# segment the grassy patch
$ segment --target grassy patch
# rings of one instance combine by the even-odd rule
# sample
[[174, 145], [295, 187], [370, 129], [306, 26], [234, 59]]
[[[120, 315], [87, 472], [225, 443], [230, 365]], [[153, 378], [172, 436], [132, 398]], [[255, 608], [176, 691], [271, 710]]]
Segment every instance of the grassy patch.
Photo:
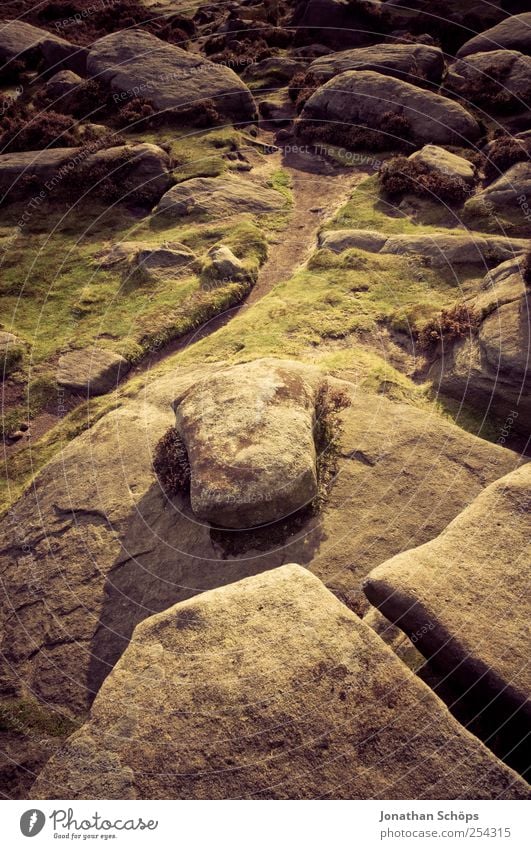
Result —
[[0, 701], [0, 731], [26, 735], [32, 733], [37, 733], [53, 737], [66, 737], [73, 733], [79, 727], [80, 723], [73, 720], [56, 710], [46, 707], [33, 698], [23, 698]]

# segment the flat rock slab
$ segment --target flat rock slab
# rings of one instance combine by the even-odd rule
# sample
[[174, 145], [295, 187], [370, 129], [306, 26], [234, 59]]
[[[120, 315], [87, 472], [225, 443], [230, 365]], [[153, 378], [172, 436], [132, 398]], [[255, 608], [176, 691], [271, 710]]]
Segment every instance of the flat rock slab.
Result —
[[530, 249], [531, 240], [523, 239], [465, 234], [434, 233], [427, 235], [412, 236], [406, 235], [387, 236], [374, 231], [345, 229], [325, 231], [319, 235], [319, 246], [337, 253], [354, 248], [376, 253], [401, 255], [406, 254], [419, 255], [428, 259], [432, 267], [439, 268], [451, 267], [455, 265], [479, 265], [484, 266], [505, 261]]
[[341, 51], [318, 58], [311, 63], [308, 70], [313, 76], [324, 81], [346, 71], [359, 70], [373, 71], [408, 81], [415, 84], [422, 84], [426, 79], [436, 83], [441, 81], [444, 68], [444, 57], [440, 48], [422, 44], [379, 44], [374, 46]]
[[279, 192], [262, 186], [256, 182], [235, 177], [196, 177], [176, 185], [164, 194], [154, 212], [158, 215], [170, 216], [176, 218], [189, 215], [207, 214], [213, 217], [222, 217], [226, 215], [243, 213], [260, 214], [278, 211], [286, 207], [286, 200]]
[[458, 51], [456, 55], [460, 58], [473, 54], [488, 51], [495, 51], [501, 48], [519, 51], [531, 56], [531, 12], [528, 12], [509, 17], [487, 30], [479, 34], [465, 43]]
[[177, 397], [174, 403], [177, 427], [186, 444], [191, 470], [191, 505], [196, 516], [215, 525], [233, 528], [247, 528], [284, 519], [296, 511], [309, 505], [317, 493], [316, 453], [313, 434], [316, 388], [320, 382], [317, 370], [289, 360], [263, 359], [225, 369], [193, 386]]
[[478, 123], [466, 109], [454, 101], [401, 80], [371, 71], [348, 71], [334, 77], [315, 91], [307, 101], [301, 113], [300, 129], [311, 134], [311, 126], [306, 123], [324, 121], [328, 125], [337, 122], [340, 127], [347, 125], [367, 127], [385, 132], [385, 126], [382, 122], [382, 114], [390, 113], [404, 117], [410, 125], [406, 140], [418, 144], [463, 144], [477, 139], [481, 135]]
[[31, 798], [310, 799], [514, 799], [531, 797], [529, 786], [452, 718], [442, 702], [410, 671], [369, 627], [333, 596], [321, 582], [300, 566], [288, 565], [202, 595], [151, 618], [136, 628], [131, 644], [103, 686], [85, 723], [48, 762], [31, 790]]
[[135, 96], [149, 100], [158, 111], [180, 112], [206, 100], [212, 100], [218, 113], [239, 122], [248, 122], [255, 119], [256, 109], [253, 98], [248, 88], [231, 69], [212, 62], [159, 39], [155, 36], [140, 30], [127, 30], [113, 33], [100, 39], [93, 44], [88, 55], [87, 68], [90, 75], [106, 82], [115, 94], [116, 103], [124, 103]]
[[465, 690], [475, 684], [480, 688], [486, 706], [495, 696], [504, 707], [508, 718], [516, 710], [521, 710], [523, 726], [531, 717], [531, 669], [528, 658], [531, 633], [529, 602], [529, 541], [531, 533], [531, 512], [528, 505], [531, 488], [531, 464], [526, 464], [487, 487], [438, 537], [422, 546], [400, 554], [371, 571], [364, 586], [368, 598], [388, 619], [397, 624], [409, 635], [417, 634], [416, 647], [446, 674], [455, 676]]
[[130, 365], [124, 357], [107, 350], [95, 348], [88, 348], [68, 352], [60, 357], [56, 376], [58, 384], [72, 391], [92, 396], [104, 394], [115, 389], [118, 383], [130, 369]]
[[0, 21], [0, 66], [15, 60], [36, 58], [28, 64], [38, 64], [38, 59], [42, 60], [46, 68], [58, 70], [65, 68], [82, 74], [86, 65], [87, 49], [73, 44], [49, 32], [19, 20]]

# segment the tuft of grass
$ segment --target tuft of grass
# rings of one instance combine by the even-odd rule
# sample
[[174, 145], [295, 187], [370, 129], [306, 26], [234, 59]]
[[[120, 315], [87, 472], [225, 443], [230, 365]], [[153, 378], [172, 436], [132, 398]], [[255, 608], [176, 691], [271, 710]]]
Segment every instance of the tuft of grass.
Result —
[[158, 442], [154, 452], [153, 467], [162, 488], [168, 497], [172, 497], [180, 492], [187, 493], [190, 487], [190, 478], [191, 472], [186, 447], [180, 434], [175, 427], [171, 427]]

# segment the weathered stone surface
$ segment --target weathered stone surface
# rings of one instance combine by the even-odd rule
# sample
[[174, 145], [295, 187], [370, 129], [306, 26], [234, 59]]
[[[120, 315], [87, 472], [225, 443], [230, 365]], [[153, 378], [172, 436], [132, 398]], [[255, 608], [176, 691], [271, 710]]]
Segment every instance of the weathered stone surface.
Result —
[[262, 80], [275, 80], [279, 82], [288, 82], [298, 73], [307, 69], [307, 62], [288, 57], [278, 56], [273, 56], [257, 62], [252, 62], [244, 71], [242, 75], [245, 79]]
[[31, 798], [181, 798], [202, 799], [251, 798], [456, 798], [530, 798], [529, 786], [452, 718], [443, 704], [362, 621], [336, 599], [315, 577], [299, 566], [288, 565], [180, 604], [138, 625], [129, 648], [103, 686], [93, 706], [89, 720], [48, 763], [32, 788]]
[[348, 249], [355, 248], [377, 253], [383, 248], [388, 238], [388, 236], [377, 231], [358, 229], [346, 229], [342, 230], [326, 230], [320, 233], [318, 239], [318, 243], [319, 247], [331, 250], [338, 253]]
[[432, 267], [442, 268], [465, 264], [486, 266], [499, 263], [530, 249], [531, 241], [524, 239], [477, 235], [470, 233], [461, 235], [456, 233], [437, 233], [415, 236], [404, 235], [386, 236], [372, 231], [344, 229], [346, 230], [324, 231], [319, 238], [319, 246], [339, 253], [352, 247], [372, 252], [388, 254], [412, 254], [419, 255], [427, 259]]
[[522, 100], [521, 107], [526, 108], [531, 89], [531, 58], [517, 51], [511, 50], [494, 50], [490, 51], [472, 54], [450, 66], [445, 81], [445, 87], [458, 94], [467, 95], [471, 86], [487, 86], [491, 89], [496, 86], [501, 95], [510, 94]]
[[59, 360], [57, 372], [57, 383], [73, 392], [77, 392], [92, 396], [104, 394], [114, 389], [129, 370], [130, 364], [121, 356], [110, 351], [93, 347], [85, 349], [75, 350], [62, 355]]
[[174, 401], [177, 426], [185, 442], [191, 467], [191, 506], [198, 518], [223, 527], [246, 528], [284, 519], [296, 511], [309, 505], [317, 493], [316, 452], [313, 435], [316, 387], [319, 383], [319, 372], [290, 360], [263, 359], [229, 368], [192, 387]]
[[258, 183], [236, 177], [219, 177], [213, 178], [197, 177], [175, 185], [161, 198], [154, 214], [167, 215], [174, 217], [206, 213], [214, 217], [221, 217], [229, 214], [274, 212], [285, 207], [286, 203], [285, 198], [276, 191], [262, 186]]
[[[487, 187], [466, 201], [464, 208], [465, 219], [472, 221], [483, 218], [491, 218], [500, 230], [505, 224], [505, 215], [509, 218], [509, 223], [514, 223], [514, 228], [519, 234], [531, 236], [531, 213], [529, 209], [531, 194], [531, 162], [521, 162], [514, 165]], [[501, 222], [497, 219], [497, 215], [501, 218]]]
[[301, 125], [305, 132], [312, 132], [303, 122], [311, 120], [366, 126], [375, 129], [383, 129], [381, 121], [382, 114], [387, 112], [404, 117], [411, 124], [407, 139], [418, 144], [432, 143], [441, 144], [463, 144], [477, 139], [480, 134], [479, 125], [469, 112], [459, 104], [439, 95], [398, 79], [371, 71], [347, 71], [333, 78], [318, 89], [307, 101], [301, 114]]
[[358, 586], [370, 569], [399, 552], [433, 539], [488, 483], [514, 469], [520, 459], [513, 452], [470, 435], [435, 412], [391, 401], [348, 383], [339, 384], [349, 393], [352, 405], [341, 414], [344, 428], [339, 447], [338, 474], [319, 517], [309, 518], [295, 533], [292, 527], [273, 537], [268, 526], [261, 536], [214, 531], [193, 514], [188, 497], [180, 494], [170, 501], [162, 491], [151, 465], [156, 443], [176, 421], [171, 405], [176, 395], [202, 380], [214, 379], [221, 367], [203, 364], [193, 369], [180, 366], [155, 379], [151, 370], [131, 396], [62, 448], [0, 522], [0, 556], [4, 594], [0, 600], [1, 631], [0, 684], [14, 693], [27, 686], [42, 701], [83, 713], [125, 648], [135, 625], [147, 617], [199, 593], [292, 561], [305, 563], [336, 595], [363, 611], [365, 602]]
[[308, 69], [310, 73], [324, 82], [341, 73], [354, 70], [372, 71], [405, 80], [414, 84], [421, 84], [425, 80], [440, 83], [444, 69], [444, 57], [440, 48], [422, 44], [380, 44], [369, 47], [342, 51], [321, 57], [312, 62]]
[[211, 62], [199, 55], [190, 53], [141, 30], [127, 30], [113, 33], [98, 40], [91, 46], [87, 62], [87, 69], [91, 75], [108, 83], [120, 102], [136, 96], [150, 101], [157, 110], [177, 113], [204, 100], [212, 100], [218, 113], [239, 122], [247, 122], [254, 119], [256, 110], [252, 95], [247, 87], [232, 69]]
[[[167, 153], [154, 144], [140, 144], [113, 147], [91, 153], [78, 148], [61, 148], [19, 152], [0, 155], [0, 193], [14, 201], [28, 194], [35, 195], [40, 188], [51, 198], [61, 195], [61, 185], [66, 190], [66, 181], [75, 179], [76, 170], [81, 169], [88, 174], [93, 168], [97, 179], [101, 179], [101, 168], [106, 169], [118, 182], [124, 180], [124, 200], [129, 200], [131, 191], [137, 189], [154, 203], [171, 185], [170, 159]], [[26, 178], [34, 177], [38, 185], [33, 181], [28, 183]]]
[[439, 390], [477, 409], [482, 414], [493, 414], [504, 420], [514, 412], [512, 429], [528, 436], [531, 425], [531, 373], [529, 368], [530, 332], [530, 296], [516, 263], [509, 261], [486, 277], [484, 291], [468, 302], [470, 310], [482, 319], [477, 333], [447, 344], [430, 370], [430, 377]]
[[[527, 555], [531, 528], [530, 494], [531, 490], [531, 465], [527, 464], [487, 487], [436, 539], [420, 547], [400, 554], [371, 571], [365, 583], [365, 591], [370, 601], [408, 634], [417, 634], [416, 646], [444, 672], [460, 681], [463, 689], [478, 686], [485, 706], [495, 697], [508, 718], [518, 709], [523, 727], [531, 719], [529, 648], [531, 635], [529, 611], [529, 559]], [[431, 623], [433, 628], [422, 628], [426, 623]]]
[[475, 169], [473, 164], [468, 160], [449, 151], [444, 148], [434, 145], [425, 145], [421, 150], [417, 151], [410, 155], [409, 159], [422, 164], [428, 167], [432, 171], [441, 173], [455, 179], [459, 179], [468, 184], [473, 184], [475, 175]]
[[486, 51], [493, 51], [501, 49], [516, 50], [531, 56], [531, 11], [521, 14], [512, 16], [476, 36], [465, 43], [457, 52], [457, 57], [459, 58]]
[[59, 100], [61, 106], [65, 104], [68, 95], [75, 95], [79, 87], [83, 82], [82, 77], [72, 71], [64, 70], [56, 73], [46, 82], [45, 86], [46, 94], [56, 102], [51, 105], [56, 106]]
[[83, 74], [86, 63], [87, 49], [73, 44], [58, 36], [20, 20], [0, 21], [0, 65], [6, 64], [16, 59], [30, 60], [29, 64], [38, 64], [38, 59], [42, 59], [46, 68], [58, 70], [66, 68]]

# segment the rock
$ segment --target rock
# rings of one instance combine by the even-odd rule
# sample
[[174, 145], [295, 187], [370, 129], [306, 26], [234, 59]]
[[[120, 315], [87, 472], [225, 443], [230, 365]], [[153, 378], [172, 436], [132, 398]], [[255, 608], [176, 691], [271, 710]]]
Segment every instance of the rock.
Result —
[[0, 195], [4, 196], [3, 201], [7, 195], [10, 200], [16, 200], [28, 194], [35, 194], [35, 185], [27, 186], [25, 178], [36, 178], [42, 187], [64, 169], [65, 177], [69, 172], [68, 165], [76, 154], [76, 149], [70, 148], [56, 148], [39, 151], [33, 151], [10, 153], [0, 155]]
[[348, 71], [335, 77], [316, 90], [306, 103], [301, 114], [301, 125], [305, 132], [311, 132], [304, 122], [322, 120], [378, 129], [382, 128], [382, 112], [401, 116], [409, 122], [411, 128], [406, 137], [415, 143], [460, 144], [474, 141], [480, 136], [480, 129], [475, 119], [460, 105], [446, 98], [403, 81], [371, 71]]
[[86, 168], [88, 173], [93, 169], [103, 169], [111, 174], [119, 183], [121, 178], [120, 171], [123, 167], [124, 190], [123, 201], [132, 201], [135, 192], [140, 192], [144, 201], [154, 205], [172, 184], [171, 163], [169, 155], [155, 144], [143, 143], [131, 145], [119, 146], [100, 150], [89, 156], [85, 161]]
[[29, 66], [37, 66], [40, 59], [46, 69], [59, 71], [62, 67], [83, 74], [86, 65], [87, 49], [73, 44], [47, 31], [31, 25], [20, 20], [0, 21], [0, 66], [15, 60], [22, 60], [27, 62]]
[[111, 86], [116, 104], [125, 103], [133, 97], [141, 97], [151, 102], [156, 110], [178, 113], [202, 101], [212, 100], [217, 113], [238, 122], [247, 123], [255, 119], [256, 109], [251, 93], [235, 72], [228, 68], [211, 62], [199, 55], [190, 53], [141, 30], [122, 30], [99, 39], [90, 48], [87, 63], [88, 73]]
[[423, 164], [431, 170], [448, 176], [455, 179], [463, 180], [466, 184], [471, 185], [474, 183], [475, 175], [475, 170], [474, 166], [470, 161], [443, 148], [433, 145], [425, 145], [421, 150], [417, 151], [410, 155], [409, 159], [416, 162]]
[[169, 242], [158, 246], [147, 246], [136, 251], [132, 263], [132, 268], [144, 271], [155, 276], [167, 274], [171, 276], [177, 273], [197, 271], [199, 266], [195, 253], [184, 245]]
[[531, 11], [522, 14], [511, 16], [466, 42], [458, 51], [456, 55], [460, 58], [474, 54], [502, 49], [518, 51], [527, 55], [531, 55]]
[[321, 582], [300, 566], [287, 565], [180, 604], [138, 625], [131, 644], [99, 693], [86, 724], [70, 737], [44, 768], [31, 790], [31, 798], [89, 799], [93, 798], [282, 799], [507, 798], [529, 798], [531, 792], [525, 782], [452, 718], [443, 704], [362, 621], [330, 594]]
[[475, 409], [482, 415], [495, 415], [503, 422], [510, 415], [514, 420], [510, 428], [527, 436], [531, 425], [531, 378], [528, 361], [531, 338], [529, 327], [530, 301], [529, 291], [524, 285], [520, 271], [513, 260], [503, 264], [497, 272], [487, 275], [483, 293], [466, 302], [472, 313], [478, 315], [481, 321], [477, 334], [466, 337], [444, 347], [429, 373], [430, 378], [440, 391]]
[[[438, 669], [460, 683], [463, 692], [476, 686], [480, 705], [486, 707], [494, 698], [501, 714], [506, 720], [518, 712], [518, 721], [525, 735], [531, 716], [531, 672], [528, 661], [531, 632], [528, 611], [528, 563], [525, 556], [531, 530], [531, 514], [529, 510], [529, 494], [531, 486], [531, 464], [526, 464], [488, 487], [435, 539], [418, 548], [403, 552], [371, 571], [364, 586], [368, 599], [409, 635], [417, 634], [416, 645], [425, 656], [432, 659]], [[433, 626], [428, 629], [421, 627], [427, 623]]]
[[444, 69], [444, 57], [440, 48], [419, 44], [388, 44], [384, 43], [368, 47], [342, 51], [321, 57], [312, 62], [308, 69], [309, 73], [324, 82], [341, 73], [354, 70], [365, 71], [372, 71], [420, 85], [426, 80], [440, 84]]
[[358, 229], [354, 230], [348, 229], [343, 230], [326, 230], [321, 232], [318, 237], [318, 244], [320, 248], [328, 249], [336, 253], [341, 253], [342, 251], [354, 248], [376, 253], [381, 251], [387, 241], [388, 236], [377, 231]]
[[90, 152], [90, 149], [72, 148], [47, 149], [40, 151], [27, 151], [0, 155], [0, 192], [13, 201], [30, 194], [34, 196], [43, 193], [42, 201], [47, 197], [54, 198], [56, 191], [60, 196], [62, 184], [65, 192], [76, 174], [90, 175], [92, 171], [101, 180], [101, 169], [107, 170], [116, 180], [124, 185], [124, 200], [130, 200], [131, 192], [138, 190], [154, 204], [172, 183], [170, 157], [160, 148], [152, 143], [120, 146]]
[[278, 211], [286, 206], [286, 200], [282, 195], [274, 190], [265, 188], [258, 183], [243, 179], [235, 177], [197, 177], [175, 185], [162, 197], [154, 213], [159, 215], [177, 217], [199, 214], [207, 214], [211, 217], [221, 218], [227, 215], [243, 213], [259, 214]]
[[257, 62], [254, 62], [247, 67], [242, 75], [245, 79], [254, 80], [265, 80], [276, 81], [282, 83], [287, 83], [297, 74], [305, 70], [308, 65], [304, 60], [299, 60], [288, 57], [277, 56], [273, 56]]
[[390, 236], [373, 231], [345, 229], [341, 230], [323, 231], [319, 237], [319, 245], [337, 253], [354, 248], [384, 254], [412, 254], [422, 256], [433, 268], [445, 268], [457, 265], [480, 265], [485, 266], [499, 263], [531, 249], [531, 240], [491, 236], [482, 236], [470, 233], [461, 235], [457, 233], [433, 233], [419, 236], [401, 235]]
[[504, 107], [507, 94], [521, 100], [521, 107], [526, 109], [528, 96], [531, 91], [531, 58], [517, 51], [509, 50], [494, 50], [492, 51], [472, 54], [450, 66], [445, 82], [445, 87], [454, 92], [472, 100], [477, 100], [473, 93], [475, 91], [481, 92], [482, 88], [497, 91], [501, 99], [500, 105]]
[[23, 356], [24, 348], [24, 342], [14, 334], [4, 331], [0, 331], [0, 382], [2, 382], [13, 370], [17, 368]]
[[191, 470], [191, 506], [198, 518], [218, 526], [233, 528], [247, 528], [281, 520], [310, 504], [317, 494], [316, 452], [313, 435], [316, 387], [319, 382], [318, 373], [313, 369], [288, 360], [263, 359], [229, 368], [194, 386], [175, 399], [176, 422], [187, 449]]
[[167, 241], [157, 245], [150, 242], [140, 241], [123, 241], [114, 245], [109, 249], [104, 249], [95, 254], [95, 258], [100, 268], [108, 268], [127, 263], [137, 266], [142, 265], [150, 269], [175, 268], [188, 264], [196, 259], [195, 253], [181, 242]]
[[105, 677], [127, 647], [133, 628], [143, 619], [202, 592], [293, 561], [301, 561], [337, 595], [362, 611], [367, 603], [359, 589], [361, 580], [373, 567], [398, 553], [434, 538], [486, 485], [515, 468], [520, 458], [508, 449], [471, 435], [438, 414], [436, 408], [402, 404], [341, 381], [352, 405], [342, 412], [337, 477], [318, 517], [309, 517], [296, 533], [289, 522], [283, 535], [267, 527], [260, 536], [258, 532], [219, 532], [197, 520], [186, 494], [167, 499], [152, 468], [155, 445], [176, 419], [170, 405], [176, 395], [199, 383], [213, 381], [222, 367], [204, 362], [195, 368], [183, 364], [157, 377], [147, 370], [120, 400], [121, 406], [104, 414], [76, 438], [64, 444], [0, 520], [0, 546], [4, 592], [0, 600], [0, 686], [17, 692], [25, 686], [42, 701], [84, 715]]
[[57, 383], [73, 392], [86, 394], [91, 396], [104, 394], [115, 389], [118, 383], [130, 369], [130, 364], [122, 356], [107, 350], [95, 348], [89, 348], [71, 351], [61, 356], [59, 360], [57, 372]]
[[513, 232], [527, 236], [531, 236], [531, 212], [529, 208], [529, 200], [531, 196], [531, 162], [520, 162], [515, 164], [488, 186], [466, 201], [463, 212], [465, 221], [472, 222], [484, 220], [490, 222], [489, 229], [509, 229]]
[[251, 279], [250, 273], [242, 261], [237, 258], [229, 247], [225, 245], [218, 245], [210, 249], [207, 255], [207, 260], [204, 265], [202, 271], [202, 288], [210, 288], [225, 285], [231, 282], [247, 281]]
[[75, 95], [83, 81], [82, 77], [72, 71], [64, 70], [55, 74], [46, 82], [45, 87], [46, 95], [56, 101], [61, 101], [61, 105], [65, 104], [66, 99], [68, 95]]

